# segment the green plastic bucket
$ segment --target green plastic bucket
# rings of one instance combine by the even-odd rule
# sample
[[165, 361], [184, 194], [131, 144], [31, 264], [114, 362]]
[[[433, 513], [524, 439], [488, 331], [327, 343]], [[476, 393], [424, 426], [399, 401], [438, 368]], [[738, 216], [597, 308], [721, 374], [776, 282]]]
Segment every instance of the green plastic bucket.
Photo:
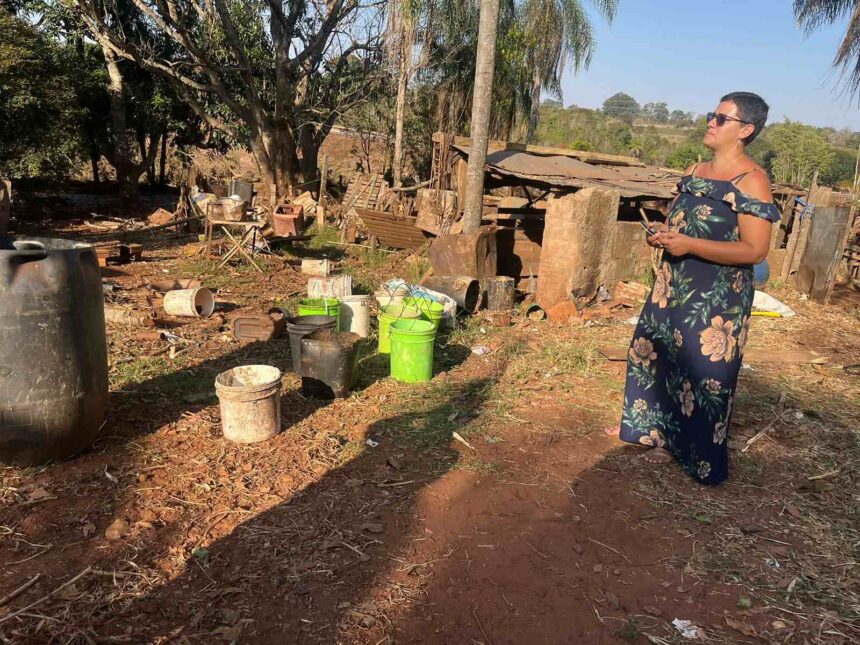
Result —
[[298, 316], [331, 316], [337, 318], [337, 330], [340, 330], [340, 301], [336, 298], [306, 298], [299, 301], [298, 312]]
[[430, 321], [418, 319], [401, 319], [391, 324], [391, 349], [390, 372], [392, 377], [398, 381], [406, 383], [426, 382], [432, 379], [436, 325]]
[[441, 320], [444, 316], [444, 305], [428, 298], [416, 297], [409, 297], [404, 300], [405, 305], [418, 309], [421, 313], [423, 319], [434, 323], [437, 330]]
[[380, 354], [390, 354], [390, 328], [391, 324], [400, 319], [408, 319], [412, 320], [421, 318], [421, 313], [418, 309], [400, 304], [401, 305], [391, 305], [379, 308], [379, 327], [378, 350]]

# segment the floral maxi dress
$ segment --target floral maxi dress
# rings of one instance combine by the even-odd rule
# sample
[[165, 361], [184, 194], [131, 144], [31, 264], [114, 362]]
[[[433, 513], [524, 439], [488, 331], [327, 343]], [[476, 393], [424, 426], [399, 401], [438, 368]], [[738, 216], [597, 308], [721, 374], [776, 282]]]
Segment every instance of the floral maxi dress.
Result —
[[[626, 384], [620, 438], [628, 442], [668, 449], [687, 472], [703, 484], [718, 484], [728, 476], [727, 434], [742, 356], [748, 334], [754, 289], [753, 266], [724, 266], [693, 256], [675, 257], [665, 252], [651, 292], [642, 311], [628, 353]], [[723, 241], [739, 241], [738, 214], [748, 214], [775, 222], [781, 220], [777, 207], [743, 194], [732, 181], [705, 179], [688, 174], [678, 183], [678, 195], [667, 217], [670, 228], [696, 238]]]

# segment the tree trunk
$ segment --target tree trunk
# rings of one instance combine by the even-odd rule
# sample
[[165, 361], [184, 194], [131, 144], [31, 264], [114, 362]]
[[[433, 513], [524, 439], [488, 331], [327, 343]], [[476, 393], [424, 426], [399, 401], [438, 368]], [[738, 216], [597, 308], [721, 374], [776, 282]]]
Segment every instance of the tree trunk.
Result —
[[164, 187], [166, 183], [166, 174], [167, 152], [167, 143], [168, 135], [165, 127], [165, 133], [162, 138], [161, 142], [160, 167], [159, 186]]
[[132, 177], [131, 168], [130, 151], [128, 146], [127, 127], [127, 118], [124, 80], [117, 57], [112, 50], [106, 47], [102, 47], [109, 79], [108, 90], [111, 108], [112, 127], [114, 154], [113, 164], [115, 168], [121, 196], [126, 199], [136, 199], [138, 192], [137, 177]]
[[91, 166], [93, 177], [94, 184], [97, 189], [100, 185], [100, 181], [99, 166], [98, 164], [100, 156], [96, 148], [94, 146], [90, 148], [90, 158]]
[[[146, 144], [146, 135], [142, 132], [138, 132], [138, 140], [141, 158], [145, 166], [144, 170], [145, 170], [147, 177], [147, 182], [149, 186], [154, 186], [155, 182], [155, 173], [154, 164], [146, 164], [145, 161], [149, 155], [148, 154]], [[150, 146], [159, 145], [154, 136], [150, 136]]]
[[533, 143], [538, 124], [539, 116], [540, 101], [542, 82], [540, 66], [536, 63], [533, 72], [533, 83], [531, 91], [531, 102], [527, 133], [526, 138], [526, 143]]
[[319, 149], [320, 145], [314, 131], [314, 126], [310, 125], [308, 126], [303, 126], [300, 135], [299, 143], [301, 148], [301, 169], [298, 183], [302, 184], [300, 192], [312, 189], [313, 185], [317, 178], [318, 168]]
[[483, 204], [483, 194], [490, 119], [492, 104], [493, 82], [496, 48], [496, 39], [500, 7], [500, 0], [481, 0], [474, 89], [473, 93], [469, 159], [463, 221], [463, 232], [470, 232], [478, 229], [481, 223]]
[[405, 109], [409, 64], [408, 57], [410, 53], [406, 38], [405, 28], [401, 36], [399, 51], [399, 66], [396, 108], [396, 117], [394, 151], [392, 164], [393, 176], [393, 186], [398, 187], [402, 186], [403, 153], [403, 135], [405, 115]]

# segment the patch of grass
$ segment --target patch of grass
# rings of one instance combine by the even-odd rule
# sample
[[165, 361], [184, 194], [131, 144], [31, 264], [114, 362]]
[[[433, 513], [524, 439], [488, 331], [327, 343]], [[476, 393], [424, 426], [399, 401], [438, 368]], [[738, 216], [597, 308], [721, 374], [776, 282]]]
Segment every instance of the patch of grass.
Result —
[[415, 263], [410, 263], [407, 273], [406, 279], [412, 284], [418, 283], [424, 276], [431, 267], [429, 259], [425, 257], [420, 256]]
[[[180, 263], [178, 267], [178, 277], [186, 279], [198, 278], [203, 280], [206, 287], [216, 290], [242, 285], [258, 284], [259, 274], [255, 268], [245, 261], [227, 268], [218, 268], [219, 258], [210, 259], [199, 257], [192, 257]], [[279, 269], [283, 261], [279, 259], [255, 254], [255, 260], [263, 270], [267, 272]]]
[[475, 432], [478, 426], [474, 422], [491, 391], [492, 383], [489, 379], [477, 379], [464, 383], [453, 384], [446, 381], [434, 381], [424, 384], [399, 385], [397, 395], [386, 407], [390, 417], [380, 423], [381, 427], [395, 439], [419, 450], [448, 446], [452, 439], [452, 434], [455, 430], [462, 436], [466, 437]]
[[653, 287], [655, 283], [655, 275], [652, 267], [649, 265], [640, 273], [638, 281], [648, 286], [649, 287]]
[[439, 340], [441, 346], [460, 345], [470, 347], [487, 337], [487, 332], [481, 320], [475, 317], [468, 317], [464, 319], [460, 317], [454, 321], [454, 328], [446, 330], [441, 332]]
[[121, 389], [137, 385], [146, 384], [139, 388], [140, 392], [153, 392], [168, 393], [172, 396], [194, 394], [214, 390], [214, 382], [212, 374], [205, 370], [183, 369], [182, 367], [188, 360], [182, 355], [171, 361], [165, 357], [146, 357], [130, 362], [118, 365], [111, 373], [110, 378], [111, 388]]
[[347, 464], [353, 461], [367, 451], [367, 447], [365, 443], [361, 441], [348, 441], [342, 445], [336, 456], [337, 461], [336, 462], [335, 467], [339, 467]]
[[381, 249], [368, 249], [360, 249], [356, 255], [356, 259], [366, 270], [378, 270], [388, 265], [390, 261], [390, 253]]
[[117, 365], [110, 373], [110, 384], [112, 389], [120, 389], [127, 386], [140, 383], [167, 373], [172, 366], [166, 357], [144, 357], [136, 360]]
[[702, 564], [705, 569], [712, 574], [717, 581], [728, 583], [736, 583], [741, 580], [745, 579], [746, 572], [742, 570], [740, 564], [733, 556], [726, 553], [713, 553], [703, 559]]
[[562, 375], [567, 376], [573, 375], [582, 376], [589, 374], [597, 361], [598, 356], [594, 344], [589, 341], [574, 340], [561, 338], [553, 334], [546, 334], [541, 340], [540, 344], [529, 351], [523, 352], [511, 359], [511, 375], [514, 379], [519, 380], [532, 376], [538, 375], [544, 378]]
[[316, 224], [314, 230], [313, 238], [307, 243], [307, 247], [311, 249], [318, 250], [336, 247], [335, 242], [339, 241], [339, 230], [331, 226], [324, 226], [321, 230], [319, 224]]
[[456, 465], [457, 469], [483, 474], [501, 474], [505, 469], [502, 465], [486, 461], [477, 457], [466, 456], [460, 459]]
[[631, 616], [627, 618], [626, 622], [624, 624], [620, 629], [618, 633], [624, 639], [632, 642], [637, 640], [642, 634], [642, 632], [638, 621], [636, 617]]

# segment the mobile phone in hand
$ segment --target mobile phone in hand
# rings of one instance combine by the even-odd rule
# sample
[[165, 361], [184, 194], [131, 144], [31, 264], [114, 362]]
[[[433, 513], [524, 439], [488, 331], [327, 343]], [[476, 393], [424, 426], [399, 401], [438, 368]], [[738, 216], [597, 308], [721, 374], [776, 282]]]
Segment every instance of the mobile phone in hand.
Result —
[[639, 221], [640, 226], [642, 227], [649, 236], [653, 236], [656, 232], [651, 229], [649, 225], [646, 225], [646, 223], [642, 221]]

